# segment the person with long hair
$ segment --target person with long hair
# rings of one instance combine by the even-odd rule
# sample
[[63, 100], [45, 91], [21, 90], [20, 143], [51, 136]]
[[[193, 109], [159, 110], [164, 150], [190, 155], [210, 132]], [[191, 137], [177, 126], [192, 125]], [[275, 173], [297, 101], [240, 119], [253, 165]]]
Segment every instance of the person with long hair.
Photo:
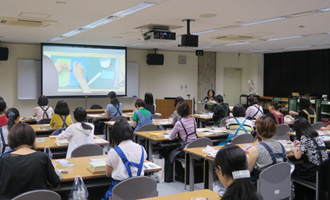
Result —
[[64, 129], [71, 125], [72, 123], [70, 112], [67, 102], [63, 100], [59, 100], [56, 105], [55, 109], [55, 113], [52, 117], [50, 122], [50, 126], [54, 129]]
[[38, 99], [38, 106], [34, 108], [34, 112], [33, 117], [36, 117], [37, 119], [37, 121], [39, 121], [43, 119], [50, 119], [54, 113], [54, 111], [52, 107], [48, 106], [48, 98], [45, 96], [40, 96]]
[[81, 107], [77, 107], [74, 112], [74, 119], [76, 122], [68, 127], [65, 131], [58, 135], [57, 140], [66, 139], [70, 140], [69, 141], [68, 148], [66, 156], [66, 158], [71, 158], [71, 154], [74, 149], [79, 146], [85, 144], [93, 144], [94, 142], [94, 125], [90, 123], [86, 123], [86, 121], [87, 113], [85, 109]]
[[8, 141], [7, 136], [8, 138], [8, 134], [12, 127], [19, 122], [20, 118], [20, 114], [18, 110], [15, 108], [9, 108], [5, 113], [8, 120], [5, 126], [0, 127], [1, 140], [2, 148], [1, 147], [2, 153], [3, 153], [8, 150], [9, 150]]
[[146, 102], [146, 106], [145, 108], [150, 112], [152, 113], [150, 114], [155, 114], [156, 110], [156, 104], [155, 106], [154, 101], [153, 94], [149, 92], [146, 92], [144, 98], [145, 104]]
[[242, 149], [236, 145], [232, 144], [228, 144], [222, 148], [218, 151], [213, 163], [214, 163], [214, 167], [218, 178], [223, 185], [227, 188], [224, 194], [221, 199], [224, 200], [259, 200], [263, 198], [259, 195], [257, 195], [253, 186], [250, 181], [250, 173], [248, 169], [247, 157], [243, 149]]
[[110, 102], [107, 106], [105, 112], [106, 118], [110, 120], [113, 118], [117, 116], [121, 116], [122, 114], [122, 103], [120, 103], [115, 92], [113, 91], [112, 91], [108, 93], [108, 95]]
[[270, 112], [264, 115], [270, 117], [276, 122], [277, 125], [285, 123], [284, 122], [284, 117], [283, 113], [282, 113], [278, 110], [281, 108], [281, 104], [277, 101], [273, 101], [268, 104], [269, 111]]
[[8, 142], [9, 146], [13, 151], [2, 156], [0, 160], [0, 199], [5, 200], [9, 200], [18, 195], [29, 191], [41, 189], [47, 189], [48, 185], [56, 187], [60, 184], [60, 180], [55, 171], [52, 163], [48, 156], [44, 153], [36, 150], [36, 146], [35, 142], [36, 138], [33, 128], [27, 123], [18, 123], [11, 128], [8, 135]]
[[299, 108], [300, 112], [299, 113], [294, 111], [289, 111], [289, 114], [291, 114], [286, 116], [289, 117], [292, 121], [296, 120], [294, 118], [289, 115], [296, 115], [296, 118], [302, 117], [308, 120], [309, 123], [312, 124], [316, 122], [316, 116], [315, 112], [311, 107], [311, 105], [309, 97], [303, 96], [299, 99]]
[[248, 119], [252, 119], [254, 120], [261, 116], [265, 115], [264, 114], [262, 106], [261, 107], [258, 103], [258, 99], [254, 96], [250, 96], [249, 98], [248, 96], [248, 106], [249, 106], [246, 111], [246, 116], [244, 117]]
[[[303, 165], [296, 165], [295, 172], [294, 170], [293, 176], [297, 177], [304, 180], [312, 182], [316, 182], [316, 173], [320, 164], [324, 161], [328, 159], [328, 155], [326, 147], [324, 142], [322, 139], [305, 118], [300, 117], [295, 120], [294, 125], [294, 129], [296, 132], [296, 137], [297, 141], [294, 141], [294, 147], [292, 150], [296, 159], [303, 159]], [[300, 185], [295, 183], [295, 189], [296, 199], [303, 199], [304, 196], [308, 197], [308, 199], [312, 199], [315, 197], [315, 193], [309, 189]]]
[[255, 145], [248, 150], [248, 168], [251, 172], [251, 180], [253, 184], [256, 184], [259, 178], [259, 174], [265, 169], [270, 166], [279, 162], [283, 162], [287, 160], [286, 151], [282, 144], [273, 138], [274, 135], [276, 135], [277, 127], [274, 120], [271, 117], [263, 116], [258, 118], [255, 124], [258, 139], [262, 141]]
[[133, 132], [131, 127], [126, 120], [120, 119], [114, 124], [110, 133], [110, 138], [114, 141], [115, 147], [110, 149], [107, 156], [106, 161], [106, 176], [112, 178], [112, 182], [110, 187], [106, 193], [102, 200], [108, 200], [111, 195], [112, 197], [112, 191], [113, 187], [123, 180], [127, 179], [131, 177], [140, 176], [144, 176], [143, 164], [147, 157], [147, 154], [143, 146], [133, 142]]

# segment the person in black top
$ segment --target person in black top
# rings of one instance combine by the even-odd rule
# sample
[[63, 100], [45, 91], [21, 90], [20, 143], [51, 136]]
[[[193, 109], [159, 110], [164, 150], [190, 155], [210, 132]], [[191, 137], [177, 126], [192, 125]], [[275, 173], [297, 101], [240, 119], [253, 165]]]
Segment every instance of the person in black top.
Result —
[[309, 123], [312, 124], [316, 122], [316, 116], [315, 112], [311, 107], [311, 105], [309, 97], [303, 96], [299, 99], [299, 108], [300, 112], [299, 113], [294, 111], [289, 111], [289, 115], [286, 115], [293, 121], [295, 120], [290, 115], [295, 115], [296, 115], [296, 118], [302, 117], [308, 120]]
[[146, 92], [145, 95], [144, 100], [146, 104], [145, 110], [146, 109], [150, 112], [152, 113], [150, 114], [155, 114], [156, 109], [156, 105], [155, 107], [153, 96], [152, 93], [148, 92]]
[[35, 137], [35, 133], [33, 129], [29, 124], [23, 123], [19, 123], [12, 127], [8, 135], [8, 142], [9, 146], [13, 151], [6, 154], [1, 157], [0, 162], [0, 200], [9, 200], [20, 194], [33, 190], [46, 189], [48, 185], [55, 187], [60, 185], [60, 181], [48, 156], [42, 152], [36, 150]]
[[212, 120], [215, 123], [212, 125], [218, 126], [223, 118], [229, 116], [229, 108], [228, 104], [224, 103], [223, 104], [223, 99], [222, 95], [218, 95], [214, 97], [217, 104], [215, 108], [214, 115], [213, 113]]
[[256, 193], [250, 181], [250, 173], [248, 169], [247, 157], [243, 149], [233, 144], [229, 144], [220, 149], [217, 154], [214, 161], [214, 165], [215, 171], [220, 181], [223, 185], [227, 187], [225, 193], [221, 199], [224, 200], [262, 200], [262, 197]]

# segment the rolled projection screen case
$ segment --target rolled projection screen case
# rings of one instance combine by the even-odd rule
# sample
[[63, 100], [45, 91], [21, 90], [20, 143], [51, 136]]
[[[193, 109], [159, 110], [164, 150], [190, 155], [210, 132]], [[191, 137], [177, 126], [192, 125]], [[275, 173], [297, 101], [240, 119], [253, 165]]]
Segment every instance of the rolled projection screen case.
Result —
[[147, 54], [146, 59], [147, 57], [146, 61], [148, 65], [163, 65], [164, 63], [164, 55], [162, 54]]

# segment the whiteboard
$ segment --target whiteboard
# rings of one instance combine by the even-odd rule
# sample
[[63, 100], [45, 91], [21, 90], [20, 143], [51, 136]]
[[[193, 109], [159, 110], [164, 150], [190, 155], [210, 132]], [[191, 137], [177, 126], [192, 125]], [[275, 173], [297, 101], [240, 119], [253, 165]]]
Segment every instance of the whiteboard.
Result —
[[41, 87], [41, 61], [35, 60], [17, 60], [17, 95], [19, 100], [37, 99], [40, 95]]
[[139, 93], [139, 64], [137, 63], [127, 63], [127, 97], [138, 97]]

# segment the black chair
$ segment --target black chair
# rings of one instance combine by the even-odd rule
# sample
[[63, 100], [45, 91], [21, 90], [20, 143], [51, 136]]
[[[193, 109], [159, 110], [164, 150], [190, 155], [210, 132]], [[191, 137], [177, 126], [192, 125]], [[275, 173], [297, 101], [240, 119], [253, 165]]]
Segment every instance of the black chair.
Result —
[[41, 119], [40, 122], [39, 120], [37, 124], [50, 124], [51, 119], [47, 118], [43, 119]]
[[95, 104], [91, 106], [90, 109], [103, 109], [103, 107], [102, 106], [98, 104]]
[[[93, 120], [94, 128], [94, 135], [103, 135], [104, 131], [104, 122], [102, 122], [106, 120], [95, 120], [94, 122]], [[95, 104], [91, 106], [90, 109], [103, 109], [103, 107], [102, 106], [98, 104]]]

